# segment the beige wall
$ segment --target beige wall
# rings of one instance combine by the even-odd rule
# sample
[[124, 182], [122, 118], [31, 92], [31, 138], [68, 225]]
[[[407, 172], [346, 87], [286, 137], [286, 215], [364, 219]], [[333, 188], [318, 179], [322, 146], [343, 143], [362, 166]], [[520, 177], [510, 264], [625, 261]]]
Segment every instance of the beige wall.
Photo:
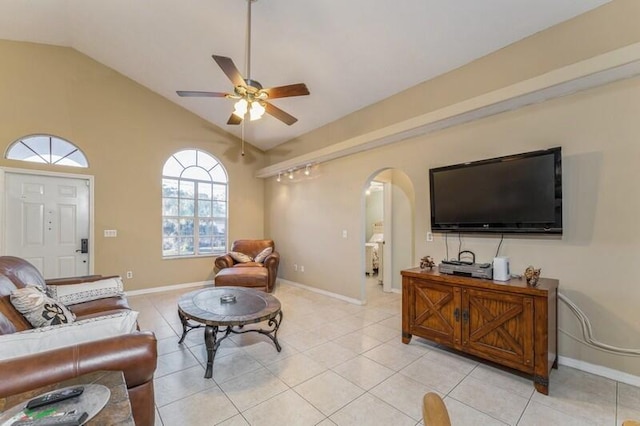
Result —
[[[265, 216], [267, 232], [276, 240], [282, 256], [281, 277], [356, 299], [361, 297], [365, 207], [363, 197], [366, 182], [381, 169], [395, 168], [405, 172], [414, 188], [415, 197], [413, 229], [415, 266], [422, 256], [429, 254], [440, 260], [445, 256], [445, 243], [440, 234], [432, 244], [425, 241], [429, 229], [428, 168], [557, 146], [563, 147], [564, 214], [565, 230], [563, 237], [507, 237], [500, 253], [511, 258], [512, 270], [520, 273], [529, 263], [542, 268], [543, 275], [560, 279], [560, 291], [576, 302], [591, 320], [597, 337], [608, 344], [640, 349], [640, 317], [636, 312], [640, 297], [636, 265], [640, 251], [640, 199], [636, 183], [640, 161], [640, 120], [640, 78], [636, 78], [591, 90], [321, 164], [314, 179], [283, 184], [267, 179], [265, 191]], [[292, 157], [402, 119], [406, 110], [404, 100], [416, 104], [416, 113], [422, 113], [640, 40], [640, 28], [632, 17], [640, 16], [640, 1], [615, 1], [591, 13], [541, 33], [419, 87], [414, 92], [396, 96], [297, 139], [290, 145]], [[612, 355], [585, 347], [560, 332], [560, 355], [640, 376], [640, 358]], [[474, 250], [479, 261], [489, 261], [494, 257], [499, 238], [464, 236], [463, 249]], [[560, 329], [580, 336], [578, 325], [564, 305], [560, 306]], [[292, 263], [305, 264], [305, 273], [293, 272]], [[346, 228], [349, 238], [343, 239], [340, 232]], [[273, 155], [269, 163], [284, 159]], [[457, 251], [457, 239], [449, 248]]]
[[[229, 178], [229, 239], [263, 237], [263, 181], [253, 177], [256, 169], [264, 165], [264, 154], [252, 148], [244, 158], [240, 157], [239, 140], [116, 72], [71, 49], [35, 44], [0, 41], [0, 55], [3, 64], [0, 68], [0, 146], [3, 152], [11, 142], [28, 134], [39, 133], [53, 134], [69, 140], [81, 148], [89, 159], [89, 169], [30, 165], [23, 162], [0, 159], [0, 166], [43, 169], [61, 172], [95, 175], [95, 273], [124, 275], [127, 270], [133, 271], [135, 278], [125, 281], [126, 290], [132, 290], [212, 279], [213, 257], [162, 261], [161, 242], [161, 176], [163, 164], [172, 153], [185, 148], [199, 148], [217, 157], [226, 168]], [[104, 239], [103, 229], [117, 229], [119, 237]]]

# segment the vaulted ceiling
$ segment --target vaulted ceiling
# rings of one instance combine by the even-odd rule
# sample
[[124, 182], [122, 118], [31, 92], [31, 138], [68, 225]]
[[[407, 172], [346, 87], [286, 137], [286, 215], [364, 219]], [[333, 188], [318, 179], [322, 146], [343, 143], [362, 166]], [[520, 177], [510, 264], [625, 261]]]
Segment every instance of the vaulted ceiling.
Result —
[[[270, 116], [245, 124], [245, 138], [257, 147], [266, 150], [526, 37], [604, 4], [610, 0], [329, 0], [255, 0], [252, 4], [252, 40], [251, 77], [268, 87], [305, 82], [312, 95], [272, 100], [273, 104], [298, 118], [298, 123], [288, 126]], [[0, 39], [26, 41], [71, 47], [117, 71], [218, 126], [240, 137], [241, 127], [226, 125], [234, 103], [225, 98], [179, 98], [175, 90], [191, 90], [232, 92], [232, 84], [210, 56], [214, 54], [232, 58], [240, 71], [245, 74], [247, 0], [1, 0], [0, 5]]]

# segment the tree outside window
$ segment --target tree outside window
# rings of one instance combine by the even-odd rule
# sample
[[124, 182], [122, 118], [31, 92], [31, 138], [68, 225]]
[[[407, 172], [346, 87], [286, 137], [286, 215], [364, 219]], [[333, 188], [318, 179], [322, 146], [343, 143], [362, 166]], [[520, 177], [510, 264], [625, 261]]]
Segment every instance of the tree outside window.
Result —
[[227, 251], [227, 201], [228, 183], [226, 171], [220, 162], [209, 154], [200, 150], [190, 149], [178, 152], [171, 156], [164, 165], [162, 182], [163, 246], [163, 257], [168, 258], [186, 256], [202, 256], [222, 254]]

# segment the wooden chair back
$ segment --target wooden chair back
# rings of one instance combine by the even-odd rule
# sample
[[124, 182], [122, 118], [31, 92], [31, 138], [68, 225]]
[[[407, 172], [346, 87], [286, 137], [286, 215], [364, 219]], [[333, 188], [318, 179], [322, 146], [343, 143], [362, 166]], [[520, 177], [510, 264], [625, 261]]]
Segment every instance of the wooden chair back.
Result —
[[442, 399], [438, 394], [431, 392], [424, 394], [423, 401], [423, 420], [425, 426], [451, 426], [449, 415], [446, 407]]

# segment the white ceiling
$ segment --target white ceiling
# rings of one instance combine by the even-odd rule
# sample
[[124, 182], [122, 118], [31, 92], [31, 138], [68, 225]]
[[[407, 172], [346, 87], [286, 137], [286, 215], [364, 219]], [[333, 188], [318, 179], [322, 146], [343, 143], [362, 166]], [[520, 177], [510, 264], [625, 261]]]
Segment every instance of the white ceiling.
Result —
[[[273, 104], [297, 117], [299, 121], [290, 127], [269, 116], [255, 122], [246, 122], [245, 139], [264, 150], [268, 149], [542, 30], [604, 4], [610, 0], [259, 0], [253, 4], [251, 77], [268, 87], [304, 82], [311, 92], [310, 96], [272, 100]], [[221, 98], [179, 98], [175, 90], [232, 91], [232, 85], [210, 56], [214, 54], [231, 57], [240, 71], [245, 72], [246, 0], [0, 0], [0, 39], [6, 39], [69, 46], [112, 68], [218, 126], [240, 137], [240, 126], [227, 126], [226, 122], [233, 108], [233, 101]]]

